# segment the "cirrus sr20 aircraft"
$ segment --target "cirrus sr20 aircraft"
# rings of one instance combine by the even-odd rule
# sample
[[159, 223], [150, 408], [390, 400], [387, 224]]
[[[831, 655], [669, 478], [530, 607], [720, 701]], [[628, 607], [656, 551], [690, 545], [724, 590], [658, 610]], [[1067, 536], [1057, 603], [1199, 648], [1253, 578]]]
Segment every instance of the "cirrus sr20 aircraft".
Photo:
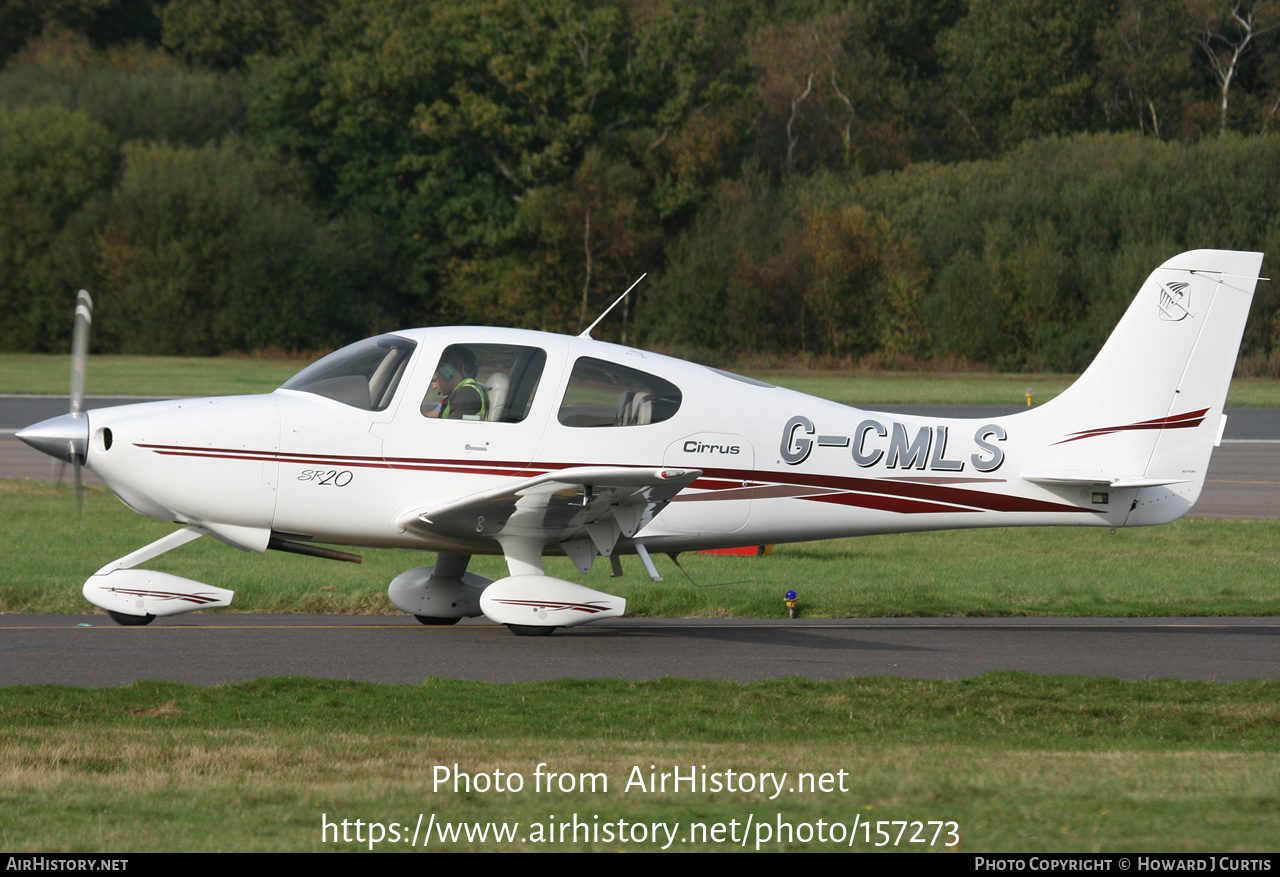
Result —
[[[97, 571], [83, 586], [84, 597], [125, 625], [231, 603], [233, 591], [136, 566], [203, 535], [249, 552], [271, 548], [350, 560], [320, 543], [437, 551], [434, 565], [407, 570], [389, 583], [390, 602], [430, 625], [481, 615], [530, 636], [623, 614], [625, 599], [543, 574], [542, 556], [564, 553], [585, 573], [602, 556], [620, 573], [619, 554], [638, 554], [650, 576], [658, 578], [649, 553], [952, 528], [1058, 525], [1121, 527], [1170, 523], [1194, 506], [1225, 422], [1223, 407], [1261, 262], [1260, 253], [1200, 250], [1173, 257], [1151, 274], [1090, 368], [1058, 399], [1012, 416], [978, 420], [904, 416], [860, 410], [677, 359], [581, 337], [499, 328], [422, 328], [373, 337], [326, 356], [268, 395], [164, 401], [80, 412], [73, 389], [73, 412], [18, 433], [27, 444], [97, 473], [130, 509], [183, 527]], [[511, 575], [494, 581], [466, 570], [475, 554], [503, 554]]]

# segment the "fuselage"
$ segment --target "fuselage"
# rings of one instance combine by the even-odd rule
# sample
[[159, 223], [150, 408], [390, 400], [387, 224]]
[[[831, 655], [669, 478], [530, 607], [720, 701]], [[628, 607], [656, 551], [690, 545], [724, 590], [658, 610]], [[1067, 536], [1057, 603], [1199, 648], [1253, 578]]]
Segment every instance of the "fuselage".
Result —
[[[1034, 411], [995, 420], [920, 418], [864, 411], [665, 356], [581, 338], [496, 328], [432, 328], [396, 332], [326, 371], [324, 360], [272, 394], [152, 403], [91, 411], [87, 464], [134, 510], [159, 519], [204, 526], [228, 543], [259, 551], [272, 533], [316, 542], [501, 554], [493, 540], [425, 537], [398, 524], [404, 513], [540, 474], [582, 466], [679, 467], [704, 473], [642, 531], [650, 550], [676, 550], [929, 529], [1048, 524], [1123, 526], [1133, 492], [1035, 484], [1018, 477], [1066, 433]], [[489, 388], [485, 418], [427, 416], [439, 402], [438, 373], [445, 348], [463, 346], [477, 359], [473, 381]], [[1075, 454], [1084, 466], [1095, 449], [1067, 444], [1055, 454]]]

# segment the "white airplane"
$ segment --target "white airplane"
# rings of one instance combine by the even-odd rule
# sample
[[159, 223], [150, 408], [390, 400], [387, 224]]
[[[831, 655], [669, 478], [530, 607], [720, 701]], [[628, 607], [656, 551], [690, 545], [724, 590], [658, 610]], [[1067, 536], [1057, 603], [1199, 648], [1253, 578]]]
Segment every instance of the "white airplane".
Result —
[[[955, 528], [1054, 525], [1118, 527], [1170, 523], [1193, 507], [1225, 425], [1224, 402], [1263, 256], [1259, 253], [1201, 250], [1173, 257], [1151, 274], [1093, 364], [1067, 391], [1047, 404], [1010, 416], [979, 420], [918, 417], [864, 411], [681, 360], [590, 339], [500, 328], [426, 328], [390, 333], [351, 345], [317, 361], [271, 394], [156, 402], [80, 412], [74, 388], [72, 413], [31, 426], [18, 437], [54, 457], [92, 469], [130, 509], [183, 527], [97, 571], [83, 586], [85, 598], [125, 625], [231, 603], [233, 591], [137, 566], [205, 534], [245, 552], [276, 549], [339, 559], [356, 559], [319, 543], [437, 551], [435, 564], [405, 571], [389, 584], [390, 602], [429, 625], [482, 615], [529, 636], [625, 613], [624, 599], [543, 574], [542, 556], [564, 553], [585, 573], [600, 555], [620, 574], [619, 554], [637, 554], [651, 577], [659, 579], [649, 553]], [[511, 575], [496, 581], [466, 570], [475, 554], [504, 554]]]

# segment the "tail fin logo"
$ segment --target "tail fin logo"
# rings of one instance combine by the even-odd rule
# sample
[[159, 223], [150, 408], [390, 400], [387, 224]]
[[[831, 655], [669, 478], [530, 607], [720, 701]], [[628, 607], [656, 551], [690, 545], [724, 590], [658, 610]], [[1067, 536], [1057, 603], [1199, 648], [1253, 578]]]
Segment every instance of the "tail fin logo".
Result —
[[1191, 314], [1189, 310], [1191, 304], [1188, 283], [1182, 282], [1173, 282], [1168, 284], [1160, 283], [1159, 316], [1161, 320], [1170, 321], [1181, 321]]

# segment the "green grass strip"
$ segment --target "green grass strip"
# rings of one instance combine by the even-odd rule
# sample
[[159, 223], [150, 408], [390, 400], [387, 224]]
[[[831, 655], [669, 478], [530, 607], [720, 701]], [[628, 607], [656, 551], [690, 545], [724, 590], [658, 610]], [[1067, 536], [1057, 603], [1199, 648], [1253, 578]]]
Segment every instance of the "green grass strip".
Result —
[[[950, 682], [877, 678], [825, 683], [788, 679], [748, 684], [663, 679], [655, 682], [573, 681], [499, 685], [428, 678], [418, 686], [282, 678], [207, 688], [152, 682], [95, 691], [46, 686], [0, 689], [0, 839], [9, 851], [366, 850], [368, 843], [321, 841], [321, 820], [414, 824], [419, 813], [445, 824], [519, 822], [510, 842], [432, 838], [430, 850], [656, 850], [663, 842], [589, 838], [548, 844], [548, 828], [572, 820], [680, 823], [675, 850], [743, 848], [727, 839], [689, 843], [689, 824], [757, 824], [913, 820], [954, 820], [964, 851], [1262, 851], [1275, 849], [1280, 798], [1280, 683], [1127, 682], [1003, 673]], [[781, 792], [654, 788], [649, 780], [678, 767], [684, 773], [786, 774]], [[454, 767], [470, 775], [521, 774], [523, 789], [504, 793], [433, 782]], [[872, 843], [767, 838], [760, 849], [876, 849]], [[551, 790], [534, 788], [538, 764], [562, 777]], [[813, 790], [796, 786], [800, 773], [813, 775]]]
[[[307, 365], [312, 359], [273, 359], [242, 357], [223, 357], [217, 358], [113, 355], [90, 357], [85, 388], [89, 395], [156, 396], [204, 396], [254, 394], [271, 392]], [[0, 393], [67, 395], [69, 386], [70, 365], [68, 356], [49, 354], [7, 354], [0, 354]]]

